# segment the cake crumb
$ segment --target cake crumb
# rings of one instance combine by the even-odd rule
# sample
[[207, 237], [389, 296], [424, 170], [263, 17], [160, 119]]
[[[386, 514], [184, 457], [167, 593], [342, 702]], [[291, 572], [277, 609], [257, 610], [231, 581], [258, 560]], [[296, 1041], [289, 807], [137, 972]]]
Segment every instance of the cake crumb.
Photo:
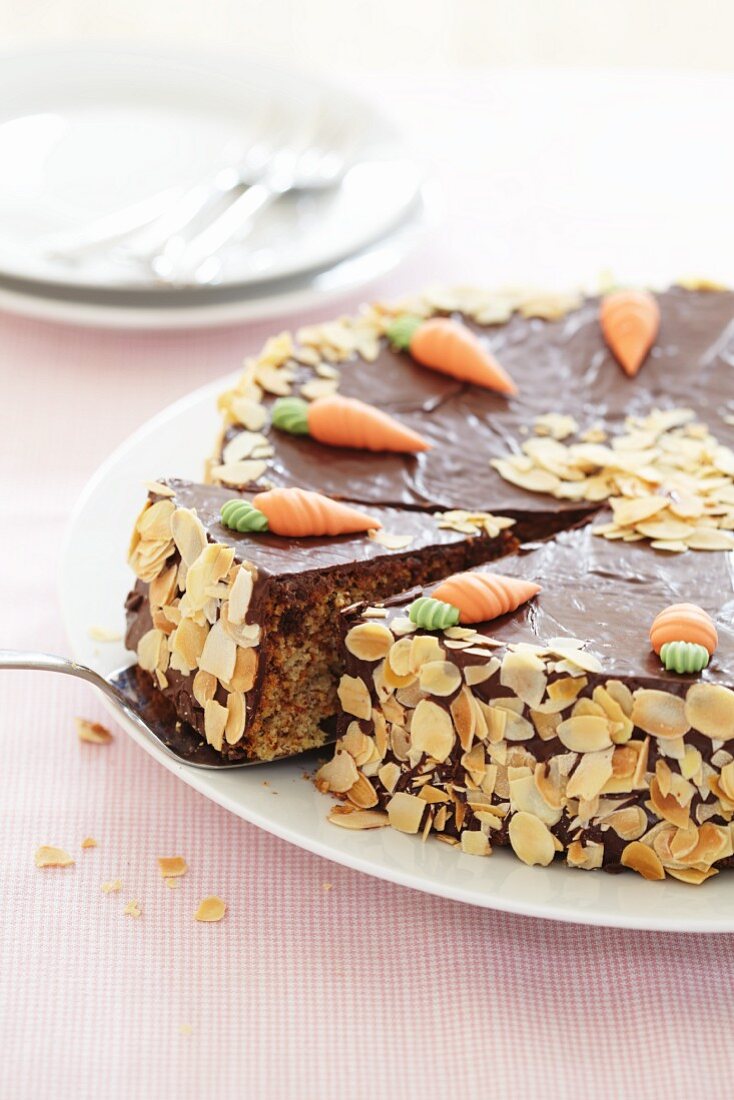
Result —
[[84, 718], [76, 717], [75, 722], [78, 736], [80, 741], [92, 744], [102, 745], [110, 743], [113, 739], [112, 733], [104, 726], [100, 723], [91, 721]]
[[131, 899], [126, 905], [123, 911], [123, 915], [127, 915], [138, 919], [142, 914], [139, 902], [135, 899]]
[[184, 1023], [179, 1026], [179, 1031], [181, 1035], [191, 1035], [193, 1031], [191, 1025]]
[[222, 899], [217, 896], [208, 896], [201, 901], [194, 915], [196, 920], [202, 922], [219, 922], [224, 916], [227, 909], [227, 905]]
[[35, 853], [35, 865], [40, 868], [51, 867], [62, 867], [73, 865], [75, 861], [68, 852], [62, 849], [54, 846], [40, 846]]
[[327, 892], [333, 889], [333, 883], [329, 882], [326, 882], [322, 883], [322, 888], [324, 892]]
[[117, 631], [113, 631], [103, 627], [97, 626], [91, 626], [88, 631], [88, 635], [91, 640], [102, 643], [112, 643], [122, 640], [122, 634]]
[[174, 889], [178, 889], [180, 885], [180, 879], [171, 877], [166, 877], [164, 881], [167, 887], [172, 890]]
[[95, 838], [89, 836], [84, 838], [81, 844], [82, 849], [88, 849], [97, 847], [98, 843]]
[[188, 870], [188, 866], [185, 859], [180, 856], [175, 856], [171, 857], [158, 857], [158, 865], [160, 872], [164, 879], [169, 879], [178, 877], [186, 874]]
[[120, 879], [115, 879], [117, 880], [107, 881], [102, 883], [101, 888], [102, 892], [106, 894], [114, 893], [120, 891], [122, 887], [122, 883]]

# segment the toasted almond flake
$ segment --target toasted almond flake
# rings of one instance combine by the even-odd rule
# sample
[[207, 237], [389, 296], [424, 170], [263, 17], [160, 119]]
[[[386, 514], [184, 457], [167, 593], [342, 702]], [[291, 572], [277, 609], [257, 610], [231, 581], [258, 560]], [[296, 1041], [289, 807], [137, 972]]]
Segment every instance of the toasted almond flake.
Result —
[[438, 660], [425, 662], [420, 668], [419, 679], [420, 689], [430, 694], [445, 697], [452, 695], [458, 690], [462, 683], [461, 673], [457, 666], [449, 662]]
[[538, 818], [547, 826], [555, 825], [560, 819], [562, 815], [562, 805], [550, 806], [538, 787], [534, 773], [513, 777], [513, 770], [510, 768], [509, 788], [512, 811], [527, 812]]
[[336, 393], [338, 389], [338, 379], [320, 378], [314, 378], [303, 385], [300, 389], [300, 395], [307, 400], [313, 400]]
[[386, 762], [378, 771], [378, 777], [383, 786], [389, 793], [393, 793], [400, 777], [400, 768], [395, 762]]
[[338, 746], [333, 758], [320, 768], [316, 774], [316, 782], [323, 790], [335, 793], [345, 793], [350, 790], [359, 779], [359, 773], [355, 762], [351, 754]]
[[652, 689], [640, 689], [635, 692], [631, 720], [633, 724], [645, 732], [660, 738], [674, 738], [682, 736], [690, 729], [690, 723], [687, 717], [683, 699], [671, 693]]
[[79, 717], [74, 719], [79, 740], [88, 743], [98, 745], [108, 744], [114, 739], [112, 734], [103, 724]]
[[577, 798], [591, 801], [599, 795], [612, 774], [612, 755], [615, 749], [611, 746], [606, 749], [596, 752], [589, 752], [582, 755], [574, 772], [569, 778], [565, 795], [569, 798]]
[[186, 874], [188, 870], [188, 866], [186, 860], [180, 856], [172, 857], [158, 857], [157, 861], [160, 872], [163, 878], [175, 878]]
[[529, 865], [538, 865], [547, 866], [552, 862], [556, 851], [554, 839], [547, 826], [534, 814], [524, 811], [517, 811], [510, 820], [508, 832], [509, 840], [514, 852], [521, 861]]
[[479, 830], [464, 830], [461, 835], [461, 847], [463, 853], [475, 856], [485, 857], [493, 854], [487, 837], [483, 831]]
[[246, 460], [242, 461], [216, 465], [211, 469], [211, 476], [216, 482], [233, 487], [245, 487], [258, 481], [265, 473], [267, 469], [267, 462], [263, 460]]
[[273, 450], [266, 437], [261, 432], [251, 432], [245, 430], [232, 437], [222, 450], [222, 464], [226, 465], [252, 458], [261, 458], [272, 454]]
[[201, 900], [197, 909], [194, 915], [195, 920], [202, 922], [219, 922], [225, 915], [227, 908], [226, 902], [217, 896], [208, 896]]
[[413, 714], [410, 737], [411, 746], [416, 752], [423, 753], [441, 763], [448, 758], [455, 742], [455, 735], [451, 715], [437, 704], [429, 700], [420, 700]]
[[726, 531], [702, 527], [698, 527], [690, 534], [685, 536], [684, 540], [690, 549], [702, 551], [729, 551], [734, 549], [734, 535]]
[[419, 831], [427, 803], [417, 796], [404, 792], [394, 793], [387, 805], [387, 813], [390, 825], [398, 831], [415, 834]]
[[371, 529], [368, 533], [369, 538], [373, 541], [387, 549], [392, 550], [401, 550], [406, 548], [413, 542], [414, 536], [410, 535], [403, 535], [387, 532], [381, 529]]
[[75, 861], [70, 854], [60, 848], [52, 846], [42, 846], [37, 849], [34, 857], [36, 866], [40, 868], [51, 867], [63, 867], [73, 865]]
[[578, 424], [572, 416], [555, 413], [548, 413], [536, 417], [534, 423], [534, 429], [537, 435], [550, 436], [555, 440], [561, 441], [578, 431]]
[[221, 620], [217, 620], [211, 628], [208, 633], [198, 660], [199, 669], [210, 673], [222, 682], [230, 682], [234, 672], [236, 659], [236, 643], [226, 632]]
[[594, 715], [579, 715], [561, 722], [558, 726], [556, 732], [563, 745], [570, 751], [584, 753], [596, 752], [609, 748], [612, 744], [608, 718]]
[[698, 683], [692, 685], [688, 690], [685, 701], [685, 715], [686, 723], [705, 735], [724, 742], [734, 738], [734, 692], [720, 685]]
[[370, 662], [378, 661], [385, 657], [393, 644], [394, 640], [392, 633], [385, 625], [373, 622], [359, 624], [351, 628], [346, 635], [345, 644], [347, 650], [359, 660]]
[[508, 652], [502, 660], [500, 675], [500, 683], [504, 686], [508, 687], [527, 705], [531, 707], [537, 707], [540, 703], [545, 692], [547, 681], [544, 662], [537, 656], [529, 652]]
[[224, 736], [228, 745], [238, 744], [244, 734], [246, 723], [246, 711], [244, 697], [240, 692], [232, 692], [227, 694], [227, 718], [224, 731]]
[[206, 740], [216, 751], [220, 752], [222, 748], [225, 727], [228, 719], [228, 710], [215, 699], [206, 701], [204, 708], [204, 723]]
[[94, 837], [88, 836], [82, 840], [81, 845], [81, 849], [89, 849], [97, 847], [98, 843]]
[[377, 805], [378, 801], [378, 797], [374, 787], [370, 781], [365, 775], [360, 773], [356, 781], [349, 789], [346, 793], [349, 801], [359, 809], [370, 809]]
[[468, 665], [464, 667], [464, 678], [467, 685], [471, 687], [485, 682], [489, 679], [497, 672], [500, 667], [500, 662], [498, 658], [494, 657], [484, 664]]
[[656, 515], [667, 508], [668, 502], [667, 498], [653, 495], [640, 498], [627, 499], [623, 498], [613, 498], [610, 502], [613, 510], [615, 523], [621, 526], [635, 525]]
[[102, 892], [106, 894], [119, 892], [122, 887], [122, 883], [120, 879], [115, 879], [115, 880], [103, 882], [101, 886]]
[[249, 569], [242, 564], [238, 569], [233, 583], [229, 593], [228, 606], [228, 622], [237, 625], [243, 624], [249, 606], [253, 590], [253, 576]]
[[379, 811], [369, 810], [357, 810], [350, 813], [338, 813], [336, 808], [328, 814], [328, 819], [331, 823], [350, 830], [359, 831], [387, 826], [390, 822], [387, 814]]
[[133, 918], [141, 918], [142, 912], [139, 901], [135, 899], [131, 899], [126, 905], [123, 911], [123, 915], [129, 916]]
[[[236, 654], [235, 667], [232, 677], [227, 686], [230, 691], [246, 693], [250, 691], [254, 685], [257, 673], [258, 661], [257, 651], [252, 648], [243, 648], [238, 645]], [[207, 673], [201, 673], [202, 676], [211, 676]]]
[[359, 677], [353, 677], [345, 674], [341, 677], [338, 687], [338, 696], [343, 709], [349, 714], [366, 720], [371, 717], [372, 705], [370, 694], [365, 682]]
[[175, 490], [163, 483], [155, 481], [146, 481], [142, 484], [151, 495], [159, 496], [165, 498], [170, 498], [175, 496]]
[[650, 880], [663, 880], [665, 876], [665, 871], [658, 855], [652, 848], [637, 839], [628, 844], [623, 851], [621, 857], [621, 864], [637, 872], [644, 878]]

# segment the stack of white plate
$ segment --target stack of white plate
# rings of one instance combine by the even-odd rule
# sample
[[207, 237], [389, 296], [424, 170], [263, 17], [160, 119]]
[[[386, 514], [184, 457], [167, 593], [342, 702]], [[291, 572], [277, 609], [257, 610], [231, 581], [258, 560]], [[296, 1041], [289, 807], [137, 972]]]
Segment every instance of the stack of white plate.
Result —
[[[197, 327], [272, 316], [334, 299], [375, 278], [394, 266], [417, 239], [425, 220], [425, 195], [420, 172], [391, 124], [372, 107], [348, 91], [261, 63], [75, 49], [3, 57], [0, 67], [0, 309], [87, 325], [145, 328]], [[108, 216], [166, 205], [244, 154], [275, 111], [281, 125], [316, 116], [335, 132], [350, 134], [349, 168], [338, 186], [283, 198], [261, 214], [247, 237], [222, 248], [216, 283], [203, 285], [193, 277], [172, 285], [158, 278], [147, 263], [130, 259], [118, 242], [86, 250], [65, 247]]]

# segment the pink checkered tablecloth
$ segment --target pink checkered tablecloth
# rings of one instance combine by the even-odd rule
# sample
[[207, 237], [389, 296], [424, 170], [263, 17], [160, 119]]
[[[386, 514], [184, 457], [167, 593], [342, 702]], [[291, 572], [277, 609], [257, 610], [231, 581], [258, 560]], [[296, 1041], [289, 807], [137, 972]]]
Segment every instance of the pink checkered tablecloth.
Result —
[[[111, 746], [79, 744], [72, 723], [76, 714], [109, 722], [89, 688], [52, 676], [0, 673], [1, 764], [0, 899], [0, 1096], [4, 1100], [241, 1097], [311, 1100], [473, 1096], [584, 1098], [728, 1096], [733, 1085], [727, 1026], [733, 1022], [734, 938], [653, 934], [561, 925], [478, 910], [371, 879], [289, 846], [211, 804], [157, 765], [118, 730]], [[258, 345], [272, 326], [262, 324], [210, 333], [151, 335], [95, 333], [0, 316], [0, 373], [3, 425], [0, 435], [0, 645], [66, 651], [54, 579], [58, 547], [74, 499], [97, 464], [138, 424], [181, 394], [238, 366], [245, 351]], [[456, 173], [450, 149], [439, 167], [451, 188], [454, 235], [443, 235], [379, 289], [396, 293], [461, 266], [462, 257], [492, 256], [492, 240], [481, 238], [482, 175]], [[155, 857], [182, 853], [191, 868], [176, 891], [164, 888]], [[32, 856], [40, 844], [57, 844], [75, 855], [74, 868], [38, 870]], [[228, 901], [228, 913], [220, 924], [197, 924], [192, 915], [200, 898], [214, 892]], [[133, 897], [143, 910], [139, 920], [122, 914]], [[104, 895], [100, 883], [120, 878], [121, 892]], [[445, 90], [436, 93], [433, 117], [447, 106]], [[405, 84], [403, 105], [409, 114], [412, 93]], [[80, 849], [89, 834], [99, 846]]]

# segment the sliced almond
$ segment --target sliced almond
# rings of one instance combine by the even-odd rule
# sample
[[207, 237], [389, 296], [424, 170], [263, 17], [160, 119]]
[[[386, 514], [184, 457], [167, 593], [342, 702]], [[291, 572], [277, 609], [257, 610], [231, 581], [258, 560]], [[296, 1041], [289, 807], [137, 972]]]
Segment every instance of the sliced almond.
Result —
[[195, 675], [192, 686], [192, 692], [197, 703], [203, 708], [209, 700], [213, 699], [217, 688], [217, 679], [209, 673], [200, 670]]
[[[661, 738], [671, 738], [683, 736], [690, 729], [690, 722], [687, 717], [683, 699], [671, 693], [654, 689], [640, 689], [635, 692], [631, 720], [635, 726], [652, 735]], [[734, 699], [734, 693], [730, 693]]]
[[198, 663], [201, 670], [209, 672], [223, 682], [230, 682], [234, 672], [236, 659], [236, 645], [234, 641], [225, 631], [220, 619], [211, 627], [206, 638]]
[[223, 742], [225, 728], [228, 718], [228, 710], [214, 699], [206, 701], [204, 708], [204, 720], [206, 741], [213, 746], [216, 751], [221, 751]]
[[323, 790], [335, 793], [346, 793], [356, 784], [359, 778], [359, 772], [352, 756], [342, 748], [337, 748], [333, 758], [320, 768], [316, 774], [316, 782]]
[[41, 846], [36, 850], [34, 858], [36, 866], [40, 868], [51, 867], [63, 867], [73, 865], [75, 861], [70, 854], [60, 848], [52, 846]]
[[548, 828], [536, 815], [522, 810], [513, 815], [509, 823], [508, 836], [514, 852], [521, 861], [529, 865], [537, 865], [547, 866], [553, 861], [556, 850], [554, 839]]
[[508, 687], [527, 705], [531, 707], [537, 707], [541, 702], [546, 689], [547, 679], [544, 662], [530, 652], [507, 652], [501, 664], [500, 681], [502, 685]]
[[590, 801], [599, 795], [612, 774], [612, 755], [615, 749], [611, 746], [606, 749], [596, 752], [587, 752], [582, 755], [575, 770], [569, 778], [565, 795], [569, 798], [578, 798]]
[[441, 763], [448, 758], [455, 742], [455, 735], [451, 715], [437, 704], [429, 700], [421, 700], [413, 713], [410, 736], [412, 749], [431, 757]]
[[355, 783], [351, 786], [347, 792], [347, 797], [351, 803], [361, 809], [370, 809], [378, 804], [378, 797], [373, 785], [370, 781], [364, 774], [360, 773]]
[[428, 661], [420, 667], [419, 682], [421, 690], [430, 694], [444, 697], [452, 695], [458, 690], [462, 683], [462, 677], [459, 668], [450, 662], [442, 661]]
[[692, 685], [687, 692], [685, 702], [685, 718], [690, 726], [713, 739], [727, 741], [734, 738], [734, 691], [720, 685], [698, 683]]
[[372, 705], [370, 694], [365, 682], [359, 677], [353, 677], [346, 674], [341, 677], [338, 688], [338, 696], [342, 707], [347, 713], [366, 720], [371, 717]]
[[390, 825], [397, 830], [407, 833], [415, 834], [419, 831], [426, 806], [426, 802], [414, 795], [404, 792], [394, 793], [387, 806], [387, 812]]
[[202, 899], [194, 915], [196, 920], [200, 922], [218, 922], [225, 916], [227, 905], [222, 899], [216, 896], [210, 896]]
[[560, 819], [562, 815], [561, 806], [555, 807], [550, 806], [539, 790], [533, 774], [509, 779], [511, 807], [513, 811], [525, 811], [540, 819], [543, 823], [549, 826], [555, 825]]
[[240, 741], [245, 731], [246, 717], [246, 711], [244, 697], [240, 692], [230, 692], [227, 697], [227, 718], [224, 733], [227, 744], [233, 745]]
[[472, 855], [485, 857], [492, 854], [491, 846], [485, 833], [480, 830], [464, 830], [461, 834], [461, 847], [463, 853]]
[[79, 740], [85, 742], [98, 745], [105, 745], [111, 743], [113, 739], [113, 735], [105, 726], [100, 723], [77, 717], [74, 719]]
[[658, 855], [652, 848], [638, 840], [628, 844], [623, 851], [621, 857], [621, 864], [639, 873], [644, 878], [650, 880], [665, 880], [665, 871]]
[[328, 819], [331, 823], [347, 829], [358, 831], [384, 827], [390, 824], [388, 814], [372, 810], [355, 811], [350, 813], [338, 813], [337, 808], [328, 815]]
[[632, 806], [617, 810], [606, 817], [605, 821], [617, 834], [620, 838], [628, 841], [637, 840], [644, 834], [648, 826], [647, 816], [641, 806]]
[[235, 625], [243, 624], [251, 600], [253, 589], [253, 574], [245, 565], [240, 565], [229, 592], [227, 614], [228, 621]]
[[348, 651], [359, 660], [372, 662], [384, 659], [394, 642], [393, 634], [385, 625], [374, 622], [368, 622], [359, 624], [351, 628], [345, 637], [345, 645]]
[[577, 715], [558, 724], [557, 734], [563, 745], [571, 751], [580, 753], [597, 752], [610, 747], [612, 743], [608, 719], [597, 715]]

